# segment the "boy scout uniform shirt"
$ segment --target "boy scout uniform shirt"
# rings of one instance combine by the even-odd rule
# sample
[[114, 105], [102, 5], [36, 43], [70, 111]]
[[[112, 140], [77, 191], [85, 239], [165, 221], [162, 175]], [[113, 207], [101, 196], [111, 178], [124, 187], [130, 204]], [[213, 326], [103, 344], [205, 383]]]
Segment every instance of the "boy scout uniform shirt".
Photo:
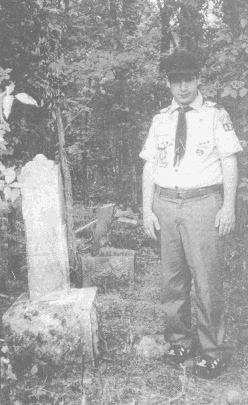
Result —
[[195, 100], [190, 105], [193, 109], [186, 113], [187, 127], [187, 141], [185, 154], [179, 165], [174, 167], [175, 137], [178, 118], [178, 106], [174, 99], [171, 105], [164, 109], [154, 117], [147, 139], [139, 156], [145, 160], [154, 164], [154, 183], [162, 187], [174, 189], [189, 189], [203, 187], [223, 183], [223, 178], [221, 160], [242, 150], [242, 148], [233, 129], [231, 120], [227, 112], [223, 109], [218, 107], [215, 102], [207, 101], [203, 101], [203, 96], [199, 93]]

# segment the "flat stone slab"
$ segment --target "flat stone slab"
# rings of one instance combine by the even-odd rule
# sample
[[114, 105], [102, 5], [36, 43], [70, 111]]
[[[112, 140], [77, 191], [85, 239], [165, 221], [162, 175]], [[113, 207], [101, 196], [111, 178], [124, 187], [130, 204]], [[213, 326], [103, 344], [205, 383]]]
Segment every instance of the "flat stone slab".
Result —
[[83, 287], [95, 286], [104, 291], [111, 289], [118, 286], [127, 285], [134, 280], [134, 251], [126, 251], [121, 255], [118, 248], [116, 253], [112, 249], [110, 250], [100, 249], [99, 256], [92, 257], [90, 256], [81, 256], [82, 265], [82, 269]]
[[26, 293], [22, 294], [3, 316], [3, 323], [6, 339], [7, 340], [12, 364], [18, 362], [19, 369], [22, 363], [24, 369], [28, 362], [30, 365], [30, 359], [39, 359], [51, 365], [74, 364], [82, 364], [82, 357], [86, 363], [94, 364], [98, 354], [98, 326], [96, 306], [95, 307], [97, 290], [96, 288], [88, 288], [86, 289], [71, 289], [69, 293], [66, 297], [62, 294], [60, 299], [46, 301], [30, 301]]

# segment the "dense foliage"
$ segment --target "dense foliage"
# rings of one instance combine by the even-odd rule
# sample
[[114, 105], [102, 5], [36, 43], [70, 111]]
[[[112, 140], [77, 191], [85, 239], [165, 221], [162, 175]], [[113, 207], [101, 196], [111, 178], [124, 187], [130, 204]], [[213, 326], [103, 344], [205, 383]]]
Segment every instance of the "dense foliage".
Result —
[[137, 205], [140, 197], [140, 177], [142, 166], [138, 154], [146, 135], [152, 116], [169, 102], [170, 96], [164, 76], [164, 67], [168, 54], [176, 47], [183, 47], [195, 51], [203, 65], [202, 90], [204, 94], [223, 104], [231, 114], [239, 138], [245, 140], [248, 132], [247, 88], [248, 82], [248, 36], [247, 5], [245, 0], [234, 2], [230, 0], [165, 0], [95, 0], [0, 0], [0, 21], [1, 25], [0, 48], [0, 67], [12, 69], [9, 77], [16, 83], [16, 92], [27, 92], [41, 105], [39, 109], [14, 103], [10, 119], [11, 132], [7, 139], [14, 151], [13, 155], [3, 158], [11, 165], [16, 164], [21, 165], [39, 153], [43, 153], [49, 158], [58, 159], [58, 144], [55, 109], [58, 104], [62, 111], [66, 137], [66, 146], [73, 182], [74, 198], [89, 203], [113, 201]]

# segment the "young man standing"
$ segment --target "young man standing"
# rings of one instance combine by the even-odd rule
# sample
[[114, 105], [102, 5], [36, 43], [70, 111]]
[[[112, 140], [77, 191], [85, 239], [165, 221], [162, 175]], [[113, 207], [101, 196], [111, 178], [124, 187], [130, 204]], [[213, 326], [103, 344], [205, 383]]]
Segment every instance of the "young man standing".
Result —
[[225, 365], [224, 344], [225, 325], [224, 320], [223, 285], [224, 257], [224, 237], [232, 231], [235, 225], [235, 197], [238, 179], [236, 153], [242, 149], [233, 129], [230, 117], [224, 109], [220, 108], [213, 102], [205, 101], [198, 90], [200, 68], [194, 55], [186, 51], [176, 51], [168, 59], [166, 72], [173, 100], [170, 106], [162, 110], [154, 118], [145, 144], [139, 156], [146, 161], [143, 171], [143, 218], [145, 233], [155, 240], [158, 234], [161, 245], [161, 276], [162, 280], [161, 299], [165, 306], [166, 317], [165, 322], [165, 337], [171, 344], [165, 359], [180, 364], [196, 353], [191, 330], [191, 305], [190, 296], [192, 279], [195, 285], [197, 320], [197, 330], [200, 347], [200, 356], [195, 360], [193, 370], [195, 374], [203, 378], [214, 378], [220, 374]]

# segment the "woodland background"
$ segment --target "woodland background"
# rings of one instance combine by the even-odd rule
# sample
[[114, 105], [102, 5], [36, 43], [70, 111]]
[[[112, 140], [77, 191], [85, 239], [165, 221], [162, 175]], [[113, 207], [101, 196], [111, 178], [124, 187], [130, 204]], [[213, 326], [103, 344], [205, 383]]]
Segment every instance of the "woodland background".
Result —
[[[148, 131], [153, 115], [170, 103], [170, 93], [166, 85], [164, 67], [167, 56], [177, 47], [187, 48], [195, 53], [203, 65], [201, 90], [205, 96], [223, 105], [231, 116], [238, 136], [245, 149], [248, 129], [248, 6], [245, 0], [50, 0], [0, 0], [0, 72], [3, 79], [6, 68], [10, 78], [0, 82], [3, 91], [11, 79], [15, 84], [15, 93], [26, 92], [38, 102], [39, 108], [21, 104], [15, 99], [9, 121], [11, 131], [5, 137], [9, 146], [8, 150], [0, 150], [3, 165], [21, 167], [38, 153], [42, 153], [50, 159], [60, 161], [58, 134], [58, 107], [61, 112], [65, 134], [65, 149], [71, 172], [74, 201], [81, 201], [86, 205], [100, 204], [111, 201], [137, 207], [141, 200], [141, 182], [142, 162], [138, 155]], [[247, 178], [247, 158], [245, 154], [240, 158], [241, 177]]]

